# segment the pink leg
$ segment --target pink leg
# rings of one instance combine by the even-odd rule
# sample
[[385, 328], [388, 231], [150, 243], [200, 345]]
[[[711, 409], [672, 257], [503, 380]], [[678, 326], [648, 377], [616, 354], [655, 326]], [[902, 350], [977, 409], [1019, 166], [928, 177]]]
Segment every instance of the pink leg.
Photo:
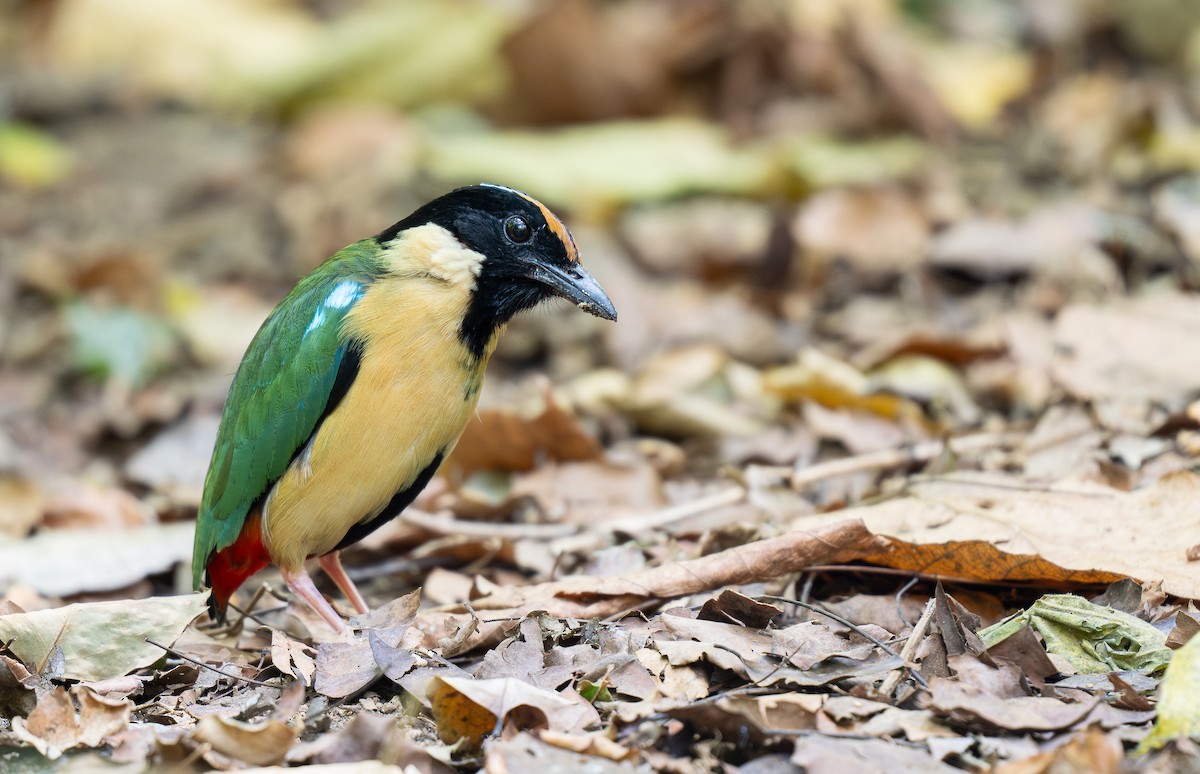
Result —
[[282, 575], [286, 584], [291, 591], [307, 603], [339, 633], [345, 632], [346, 628], [345, 622], [317, 590], [309, 574], [302, 565], [298, 570], [291, 571], [281, 568]]
[[358, 614], [364, 614], [370, 611], [362, 596], [352, 581], [345, 572], [340, 559], [340, 551], [335, 551], [319, 557], [320, 564], [326, 573], [339, 589], [343, 592]]

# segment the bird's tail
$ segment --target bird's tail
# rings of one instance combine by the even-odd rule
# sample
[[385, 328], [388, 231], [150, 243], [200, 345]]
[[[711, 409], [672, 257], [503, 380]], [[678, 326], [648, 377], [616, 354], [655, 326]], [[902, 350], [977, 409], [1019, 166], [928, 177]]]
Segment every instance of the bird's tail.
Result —
[[249, 516], [237, 538], [231, 545], [214, 553], [206, 566], [206, 580], [211, 589], [208, 605], [211, 619], [218, 622], [224, 621], [229, 601], [235, 591], [250, 577], [270, 563], [270, 559], [262, 540], [261, 513], [256, 511]]

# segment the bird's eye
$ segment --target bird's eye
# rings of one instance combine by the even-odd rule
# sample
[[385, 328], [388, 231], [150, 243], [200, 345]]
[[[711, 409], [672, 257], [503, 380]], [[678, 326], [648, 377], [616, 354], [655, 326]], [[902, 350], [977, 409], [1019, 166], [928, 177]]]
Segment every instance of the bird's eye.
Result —
[[518, 216], [512, 216], [507, 219], [504, 224], [506, 237], [511, 241], [515, 243], [523, 243], [528, 241], [532, 236], [532, 230], [525, 218]]

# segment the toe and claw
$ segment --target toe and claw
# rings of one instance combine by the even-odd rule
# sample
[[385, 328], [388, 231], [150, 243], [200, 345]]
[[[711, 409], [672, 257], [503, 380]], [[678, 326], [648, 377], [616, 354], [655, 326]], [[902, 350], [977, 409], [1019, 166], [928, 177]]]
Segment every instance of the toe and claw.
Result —
[[[296, 571], [282, 570], [283, 579], [290, 590], [308, 604], [340, 634], [347, 629], [346, 623], [317, 589], [310, 575], [303, 565]], [[338, 551], [319, 557], [319, 563], [329, 577], [348, 599], [356, 612], [361, 615], [369, 610], [361, 594], [342, 566]]]

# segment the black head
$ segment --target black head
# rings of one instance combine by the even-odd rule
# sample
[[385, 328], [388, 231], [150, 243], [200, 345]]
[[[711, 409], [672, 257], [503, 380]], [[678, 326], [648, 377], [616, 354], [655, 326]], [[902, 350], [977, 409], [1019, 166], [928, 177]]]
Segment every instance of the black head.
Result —
[[472, 353], [480, 356], [497, 328], [510, 320], [515, 314], [556, 295], [567, 299], [602, 319], [616, 320], [616, 311], [607, 295], [581, 265], [576, 245], [565, 225], [544, 205], [523, 193], [500, 185], [485, 184], [457, 189], [427, 204], [376, 237], [382, 244], [390, 241], [406, 229], [432, 223], [445, 228], [466, 247], [485, 256], [462, 325], [462, 339]]

